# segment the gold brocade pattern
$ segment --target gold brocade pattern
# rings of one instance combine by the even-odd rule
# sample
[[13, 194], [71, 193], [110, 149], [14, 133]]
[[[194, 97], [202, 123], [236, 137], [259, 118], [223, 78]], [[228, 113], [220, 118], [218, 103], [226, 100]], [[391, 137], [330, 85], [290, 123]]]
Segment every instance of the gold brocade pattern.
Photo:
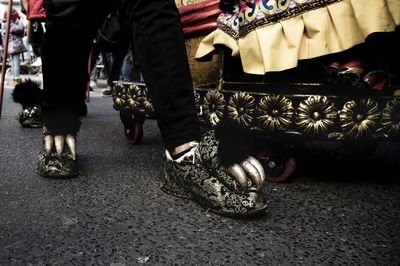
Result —
[[246, 189], [241, 189], [239, 183], [231, 176], [221, 170], [218, 157], [218, 150], [219, 142], [215, 135], [215, 131], [211, 130], [203, 135], [201, 140], [197, 147], [193, 158], [180, 162], [173, 161], [167, 159], [165, 163], [164, 175], [161, 179], [161, 187], [163, 191], [178, 197], [193, 199], [206, 208], [217, 213], [236, 216], [247, 215], [265, 210], [266, 206], [266, 201], [261, 192], [252, 185]]
[[42, 109], [42, 107], [38, 105], [34, 105], [34, 106], [27, 107], [23, 109], [21, 113], [19, 115], [19, 120], [20, 124], [24, 127], [31, 128], [39, 128], [43, 126]]
[[204, 62], [199, 62], [194, 58], [199, 45], [204, 36], [201, 37], [197, 37], [185, 40], [186, 47], [189, 65], [191, 75], [194, 87], [198, 87], [202, 86], [211, 85], [216, 83], [218, 78], [218, 71], [217, 56], [210, 61]]

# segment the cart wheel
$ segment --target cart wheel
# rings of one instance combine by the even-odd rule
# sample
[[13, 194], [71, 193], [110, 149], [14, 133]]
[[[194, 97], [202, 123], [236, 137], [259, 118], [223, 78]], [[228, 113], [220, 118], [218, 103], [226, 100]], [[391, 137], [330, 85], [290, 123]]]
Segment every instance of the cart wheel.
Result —
[[128, 144], [134, 144], [132, 145], [138, 144], [140, 143], [143, 137], [143, 128], [142, 126], [145, 120], [143, 116], [135, 115], [138, 117], [136, 118], [132, 111], [123, 110], [121, 111], [120, 112], [120, 117], [122, 122], [124, 126], [124, 133]]
[[274, 182], [278, 183], [286, 181], [295, 172], [296, 166], [296, 161], [294, 157], [290, 157], [286, 159], [276, 159], [269, 157], [266, 155], [260, 155], [258, 158], [263, 166], [265, 171], [266, 179], [266, 180], [270, 182]]
[[143, 137], [143, 129], [142, 124], [138, 122], [134, 122], [134, 123], [131, 128], [126, 128], [124, 129], [127, 142], [129, 143], [127, 144], [134, 144], [132, 145], [138, 144], [140, 143]]

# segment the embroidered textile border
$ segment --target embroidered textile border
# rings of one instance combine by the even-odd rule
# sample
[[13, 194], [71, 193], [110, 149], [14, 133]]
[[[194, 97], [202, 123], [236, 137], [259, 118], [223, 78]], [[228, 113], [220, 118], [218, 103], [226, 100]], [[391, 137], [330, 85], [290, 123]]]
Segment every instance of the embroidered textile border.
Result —
[[239, 33], [233, 29], [222, 22], [218, 21], [218, 29], [222, 30], [233, 38], [238, 39], [246, 35], [257, 28], [269, 25], [277, 22], [283, 20], [291, 18], [307, 12], [313, 10], [321, 8], [331, 4], [338, 3], [344, 0], [317, 0], [310, 3], [300, 4], [298, 6], [276, 14], [267, 16], [263, 18], [259, 19], [247, 24], [239, 27]]

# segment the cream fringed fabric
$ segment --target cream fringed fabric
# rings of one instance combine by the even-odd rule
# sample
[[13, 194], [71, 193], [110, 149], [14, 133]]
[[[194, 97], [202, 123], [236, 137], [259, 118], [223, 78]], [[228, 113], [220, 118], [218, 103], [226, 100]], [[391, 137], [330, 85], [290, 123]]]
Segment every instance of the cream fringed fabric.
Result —
[[394, 31], [396, 26], [400, 25], [400, 0], [253, 0], [249, 1], [240, 1], [240, 10], [237, 6], [233, 13], [222, 13], [218, 19], [218, 28], [202, 40], [195, 57], [201, 59], [206, 57], [214, 51], [216, 45], [224, 45], [230, 48], [234, 57], [240, 57], [244, 72], [251, 74], [262, 74], [272, 71], [280, 71], [296, 67], [298, 60], [314, 58], [320, 56], [343, 51], [363, 42], [369, 34], [376, 32], [385, 32]]

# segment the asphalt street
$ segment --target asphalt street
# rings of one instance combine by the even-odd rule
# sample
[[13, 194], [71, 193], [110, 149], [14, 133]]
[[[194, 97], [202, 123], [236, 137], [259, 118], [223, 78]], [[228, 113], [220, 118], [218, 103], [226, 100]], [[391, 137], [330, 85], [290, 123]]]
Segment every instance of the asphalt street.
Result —
[[327, 152], [315, 143], [313, 148], [303, 153], [303, 172], [287, 183], [268, 183], [266, 189], [269, 205], [267, 214], [249, 219], [233, 219], [216, 215], [190, 201], [176, 198], [162, 192], [159, 187], [159, 179], [162, 174], [163, 154], [161, 139], [155, 121], [149, 120], [144, 123], [144, 137], [141, 145], [131, 146], [126, 143], [118, 113], [112, 108], [112, 98], [101, 96], [101, 89], [95, 89], [88, 104], [89, 113], [84, 119], [78, 138], [78, 151], [81, 167], [81, 175], [77, 178], [65, 180], [49, 180], [36, 175], [36, 157], [41, 147], [42, 138], [41, 129], [27, 129], [20, 126], [16, 118], [21, 108], [10, 99], [11, 87], [6, 86], [2, 116], [0, 120], [0, 265], [198, 265], [400, 265], [400, 177], [398, 173], [399, 143], [382, 144], [378, 147], [372, 160], [357, 160], [341, 163], [325, 159]]

